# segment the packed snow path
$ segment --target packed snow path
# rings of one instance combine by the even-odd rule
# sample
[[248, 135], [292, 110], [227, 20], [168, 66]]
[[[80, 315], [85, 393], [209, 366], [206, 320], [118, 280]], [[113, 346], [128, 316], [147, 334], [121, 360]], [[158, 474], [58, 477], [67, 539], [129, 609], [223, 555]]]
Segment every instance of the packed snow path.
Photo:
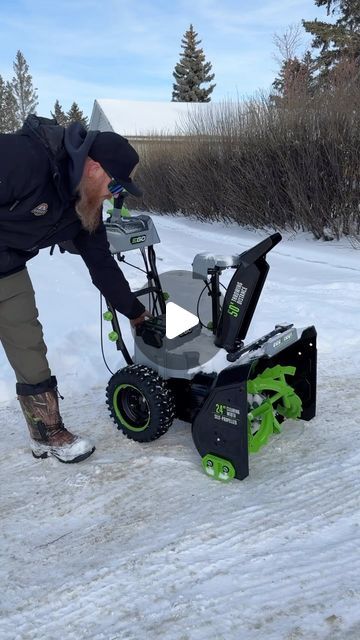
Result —
[[[243, 640], [356, 640], [360, 637], [359, 466], [360, 317], [360, 253], [348, 243], [318, 243], [305, 236], [286, 239], [268, 255], [271, 268], [248, 338], [260, 337], [280, 321], [295, 322], [297, 326], [316, 325], [319, 334], [318, 416], [309, 423], [287, 421], [282, 433], [250, 459], [250, 475], [244, 482], [218, 483], [204, 475], [188, 424], [177, 421], [166, 435], [151, 444], [137, 444], [120, 435], [108, 416], [104, 401], [104, 391], [109, 375], [102, 363], [99, 346], [98, 297], [78, 257], [55, 255], [51, 260], [45, 251], [30, 266], [54, 374], [58, 375], [64, 420], [75, 432], [92, 434], [98, 449], [90, 459], [77, 465], [63, 465], [55, 460], [35, 461], [29, 453], [23, 423], [14, 397], [12, 373], [2, 357], [0, 361], [0, 414], [2, 426], [0, 482], [1, 490], [0, 640], [204, 640], [209, 638]], [[158, 247], [159, 271], [190, 267], [196, 252], [235, 253], [257, 243], [264, 235], [218, 224], [206, 225], [177, 218], [154, 216], [162, 242]], [[111, 344], [106, 346], [106, 357], [113, 371], [123, 364]], [[136, 271], [124, 270], [134, 289], [143, 282]], [[130, 329], [124, 321], [124, 336], [130, 341]]]

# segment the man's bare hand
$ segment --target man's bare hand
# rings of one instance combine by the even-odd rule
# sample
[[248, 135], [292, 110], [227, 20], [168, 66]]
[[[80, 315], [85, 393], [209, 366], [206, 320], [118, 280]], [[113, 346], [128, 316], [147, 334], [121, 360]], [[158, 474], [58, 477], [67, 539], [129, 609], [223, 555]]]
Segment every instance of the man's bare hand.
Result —
[[144, 310], [143, 314], [136, 318], [131, 320], [130, 321], [132, 327], [135, 327], [142, 324], [147, 317], [151, 319], [152, 315], [148, 310]]

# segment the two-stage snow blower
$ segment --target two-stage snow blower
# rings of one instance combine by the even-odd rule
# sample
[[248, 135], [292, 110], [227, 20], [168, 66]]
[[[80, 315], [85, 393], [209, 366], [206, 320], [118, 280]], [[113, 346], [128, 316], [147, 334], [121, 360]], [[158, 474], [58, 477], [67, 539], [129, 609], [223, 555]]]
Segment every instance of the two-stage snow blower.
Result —
[[[116, 312], [110, 303], [104, 317], [112, 322], [112, 331], [109, 335], [123, 355], [126, 365], [115, 373], [109, 381], [106, 393], [110, 413], [118, 428], [129, 438], [139, 442], [149, 442], [164, 435], [176, 418], [191, 423], [194, 443], [201, 457], [204, 470], [211, 477], [225, 481], [235, 478], [244, 479], [249, 473], [249, 453], [254, 453], [267, 443], [271, 435], [280, 433], [283, 421], [287, 419], [311, 420], [316, 414], [316, 329], [312, 326], [300, 329], [291, 324], [276, 325], [268, 334], [244, 346], [244, 341], [269, 269], [266, 259], [268, 252], [281, 241], [281, 234], [275, 233], [240, 255], [223, 256], [200, 253], [193, 259], [191, 277], [201, 283], [211, 302], [211, 321], [205, 326], [201, 320], [193, 327], [174, 337], [168, 338], [166, 310], [169, 303], [163, 285], [163, 276], [158, 274], [154, 246], [160, 241], [152, 219], [148, 215], [124, 216], [115, 208], [106, 225], [111, 250], [121, 262], [127, 263], [123, 254], [131, 250], [140, 249], [144, 263], [147, 284], [136, 293], [154, 316], [133, 331], [134, 353], [131, 357], [122, 336]], [[220, 292], [220, 276], [225, 269], [234, 269], [223, 299]], [[212, 369], [212, 361], [222, 351], [224, 364], [220, 371]], [[188, 285], [180, 276], [185, 272], [173, 272], [179, 276], [180, 288]], [[192, 296], [190, 286], [186, 295]]]

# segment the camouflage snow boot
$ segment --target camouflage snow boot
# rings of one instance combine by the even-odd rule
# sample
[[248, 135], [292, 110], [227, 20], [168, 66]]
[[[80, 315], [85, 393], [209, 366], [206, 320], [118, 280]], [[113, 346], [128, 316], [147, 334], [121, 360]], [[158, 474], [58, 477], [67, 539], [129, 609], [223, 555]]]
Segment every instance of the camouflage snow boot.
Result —
[[64, 426], [59, 411], [56, 377], [52, 377], [42, 383], [33, 385], [17, 383], [16, 388], [18, 398], [30, 432], [32, 453], [35, 458], [45, 458], [52, 455], [62, 462], [71, 463], [82, 461], [93, 453], [95, 446], [87, 439], [72, 434]]

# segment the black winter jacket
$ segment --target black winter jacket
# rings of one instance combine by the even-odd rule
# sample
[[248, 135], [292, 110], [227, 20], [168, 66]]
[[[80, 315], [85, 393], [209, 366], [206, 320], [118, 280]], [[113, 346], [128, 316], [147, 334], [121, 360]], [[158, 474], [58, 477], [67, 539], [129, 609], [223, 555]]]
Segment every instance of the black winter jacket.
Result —
[[94, 131], [88, 132], [77, 122], [65, 129], [48, 120], [30, 115], [19, 132], [12, 134], [0, 134], [0, 278], [23, 269], [27, 261], [38, 253], [40, 249], [62, 242], [71, 240], [88, 267], [93, 283], [118, 311], [130, 319], [136, 318], [143, 313], [144, 307], [132, 292], [118, 265], [110, 252], [104, 224], [100, 224], [95, 233], [91, 234], [83, 229], [75, 210], [75, 189], [80, 180], [87, 155], [91, 145], [98, 132]]

